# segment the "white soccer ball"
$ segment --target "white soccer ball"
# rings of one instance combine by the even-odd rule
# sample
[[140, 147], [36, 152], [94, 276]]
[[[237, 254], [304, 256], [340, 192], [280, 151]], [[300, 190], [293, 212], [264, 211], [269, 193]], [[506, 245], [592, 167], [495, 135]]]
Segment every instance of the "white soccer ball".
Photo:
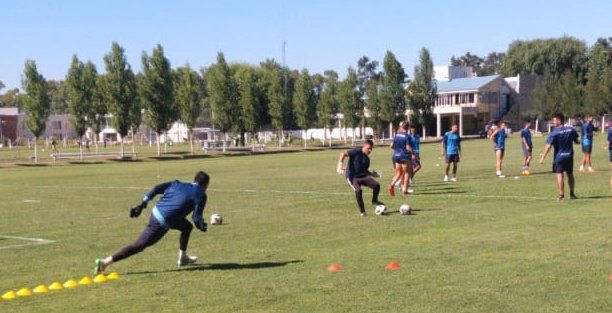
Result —
[[410, 215], [412, 210], [411, 206], [407, 204], [402, 204], [399, 209], [400, 214], [403, 215]]
[[213, 225], [220, 225], [223, 223], [223, 219], [221, 215], [216, 213], [215, 213], [210, 216], [210, 224]]
[[375, 207], [375, 214], [378, 215], [385, 215], [386, 213], [386, 209], [385, 205], [380, 204]]

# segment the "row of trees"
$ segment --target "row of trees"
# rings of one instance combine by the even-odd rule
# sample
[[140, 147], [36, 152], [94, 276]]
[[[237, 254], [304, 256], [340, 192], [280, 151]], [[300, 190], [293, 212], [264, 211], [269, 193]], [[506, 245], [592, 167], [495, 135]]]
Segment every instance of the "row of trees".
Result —
[[[386, 53], [382, 71], [378, 71], [378, 63], [362, 56], [356, 69], [348, 67], [346, 79], [340, 81], [335, 71], [311, 75], [306, 68], [301, 71], [291, 70], [272, 60], [267, 60], [258, 66], [243, 64], [228, 64], [220, 51], [215, 63], [198, 73], [187, 65], [173, 70], [160, 44], [149, 54], [142, 52], [142, 73], [134, 73], [126, 59], [123, 48], [114, 42], [111, 51], [104, 56], [105, 74], [99, 74], [93, 62], [83, 62], [75, 55], [61, 87], [76, 133], [81, 139], [89, 126], [98, 135], [106, 115], [111, 113], [117, 133], [124, 139], [130, 132], [135, 133], [142, 123], [148, 125], [158, 136], [166, 132], [174, 122], [180, 121], [187, 126], [193, 151], [192, 131], [203, 111], [209, 111], [212, 125], [221, 131], [239, 135], [241, 145], [245, 145], [245, 134], [254, 133], [265, 128], [277, 130], [281, 139], [283, 130], [292, 129], [307, 129], [315, 126], [332, 128], [341, 113], [346, 127], [356, 128], [368, 125], [380, 133], [388, 124], [391, 132], [392, 124], [404, 119], [406, 110], [410, 107], [416, 112], [415, 121], [425, 124], [430, 115], [436, 91], [432, 83], [433, 63], [427, 49], [421, 49], [421, 64], [415, 67], [415, 78], [406, 90], [407, 74], [391, 50]], [[24, 72], [22, 101], [27, 120], [26, 124], [36, 138], [43, 134], [46, 120], [52, 110], [51, 86], [38, 71], [34, 60], [27, 60]], [[123, 140], [120, 153], [124, 154]], [[162, 152], [158, 142], [158, 155]]]
[[[157, 45], [149, 56], [145, 51], [141, 57], [142, 73], [134, 73], [126, 59], [123, 48], [114, 42], [111, 51], [104, 56], [105, 73], [100, 75], [92, 62], [83, 63], [74, 55], [65, 80], [48, 82], [38, 73], [34, 61], [27, 60], [23, 79], [24, 95], [17, 90], [8, 91], [0, 100], [4, 106], [20, 102], [28, 117], [27, 126], [37, 138], [42, 134], [47, 116], [63, 108], [71, 114], [76, 132], [81, 137], [89, 126], [98, 134], [105, 114], [112, 114], [115, 127], [122, 138], [144, 123], [159, 135], [164, 133], [174, 121], [183, 121], [191, 132], [202, 112], [209, 112], [211, 121], [216, 128], [239, 135], [241, 145], [245, 145], [245, 135], [265, 128], [279, 131], [279, 137], [285, 129], [307, 129], [314, 126], [328, 128], [333, 126], [341, 113], [344, 125], [352, 128], [370, 126], [379, 134], [388, 126], [391, 134], [393, 124], [404, 118], [407, 109], [411, 110], [411, 122], [425, 126], [430, 122], [437, 87], [433, 81], [433, 64], [428, 49], [421, 48], [419, 63], [415, 66], [413, 79], [409, 80], [404, 68], [391, 51], [387, 51], [380, 71], [379, 63], [364, 56], [358, 60], [356, 68], [348, 67], [344, 80], [340, 80], [337, 72], [329, 70], [321, 74], [310, 74], [306, 68], [301, 71], [291, 70], [272, 60], [266, 60], [257, 66], [245, 64], [228, 64], [221, 52], [211, 67], [195, 71], [187, 65], [173, 69], [161, 46]], [[612, 91], [612, 38], [600, 39], [589, 49], [584, 42], [571, 37], [513, 42], [506, 53], [490, 53], [485, 59], [468, 53], [464, 56], [450, 58], [453, 64], [471, 66], [481, 75], [499, 73], [505, 76], [521, 74], [534, 74], [540, 77], [534, 95], [535, 111], [526, 113], [534, 117], [546, 117], [558, 110], [570, 116], [585, 114], [599, 115], [611, 111]]]

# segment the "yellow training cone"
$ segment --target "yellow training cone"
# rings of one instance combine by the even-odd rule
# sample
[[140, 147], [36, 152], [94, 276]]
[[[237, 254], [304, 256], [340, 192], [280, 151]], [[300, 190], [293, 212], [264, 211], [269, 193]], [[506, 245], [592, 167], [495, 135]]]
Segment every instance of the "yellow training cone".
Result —
[[109, 280], [116, 280], [120, 278], [120, 275], [118, 273], [114, 272], [113, 272], [109, 274], [108, 274], [106, 278]]
[[15, 292], [11, 290], [2, 295], [2, 299], [7, 300], [15, 299], [17, 296]]
[[93, 283], [93, 280], [89, 277], [85, 276], [87, 277], [83, 277], [78, 283], [81, 285], [88, 285]]
[[18, 293], [15, 293], [19, 296], [31, 296], [33, 294], [31, 290], [27, 288], [23, 288], [16, 292]]
[[48, 292], [48, 288], [44, 285], [41, 285], [37, 286], [37, 287], [33, 289], [34, 293], [46, 293]]
[[72, 288], [77, 286], [77, 282], [73, 279], [71, 279], [67, 281], [63, 284], [63, 287], [68, 288]]
[[94, 282], [99, 283], [103, 283], [107, 281], [106, 275], [105, 277], [104, 274], [99, 274], [95, 276], [94, 281]]
[[63, 288], [62, 284], [59, 282], [55, 282], [51, 284], [48, 288], [50, 290], [62, 290]]

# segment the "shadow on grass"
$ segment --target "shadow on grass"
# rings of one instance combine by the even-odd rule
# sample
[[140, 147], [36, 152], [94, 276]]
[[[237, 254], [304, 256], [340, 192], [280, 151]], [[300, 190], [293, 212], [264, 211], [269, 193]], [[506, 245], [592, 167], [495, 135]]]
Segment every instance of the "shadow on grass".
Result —
[[294, 263], [300, 263], [305, 262], [302, 260], [290, 260], [292, 261], [276, 262], [267, 262], [245, 263], [244, 264], [238, 263], [221, 263], [201, 264], [189, 265], [181, 268], [168, 270], [153, 271], [131, 272], [127, 272], [126, 275], [154, 274], [159, 273], [171, 272], [192, 271], [217, 270], [231, 270], [254, 269], [258, 269], [279, 267]]
[[44, 167], [49, 166], [48, 164], [40, 163], [16, 163], [17, 166], [30, 167]]

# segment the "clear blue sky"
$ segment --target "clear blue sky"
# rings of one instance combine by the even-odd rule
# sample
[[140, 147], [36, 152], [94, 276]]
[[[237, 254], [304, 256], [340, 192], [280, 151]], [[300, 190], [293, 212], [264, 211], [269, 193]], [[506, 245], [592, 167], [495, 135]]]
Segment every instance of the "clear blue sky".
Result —
[[547, 0], [522, 0], [500, 1], [486, 0], [440, 1], [381, 0], [377, 1], [347, 0], [246, 0], [242, 1], [132, 0], [105, 0], [95, 1], [73, 0], [18, 0], [2, 2], [0, 6], [0, 32], [3, 44], [0, 50], [0, 79], [9, 88], [21, 88], [21, 78], [26, 58], [35, 60], [39, 71], [47, 79], [64, 79], [73, 54], [95, 63], [99, 72], [104, 72], [103, 55], [109, 52], [113, 40], [123, 46], [133, 70], [139, 71], [141, 52], [150, 52], [156, 44], [160, 43], [174, 68], [188, 63], [195, 69], [213, 64], [218, 51], [223, 51], [228, 62], [243, 62], [256, 64], [270, 57], [282, 62], [282, 42], [286, 41], [286, 65], [293, 69], [307, 68], [312, 73], [333, 69], [343, 76], [349, 66], [355, 66], [358, 58], [365, 55], [382, 63], [386, 50], [391, 50], [411, 77], [421, 47], [429, 48], [436, 66], [448, 64], [451, 56], [462, 56], [468, 51], [484, 57], [490, 52], [505, 52], [513, 40], [529, 40], [539, 38], [556, 38], [566, 35], [576, 37], [591, 46], [598, 37], [612, 36], [612, 0], [559, 1]]

